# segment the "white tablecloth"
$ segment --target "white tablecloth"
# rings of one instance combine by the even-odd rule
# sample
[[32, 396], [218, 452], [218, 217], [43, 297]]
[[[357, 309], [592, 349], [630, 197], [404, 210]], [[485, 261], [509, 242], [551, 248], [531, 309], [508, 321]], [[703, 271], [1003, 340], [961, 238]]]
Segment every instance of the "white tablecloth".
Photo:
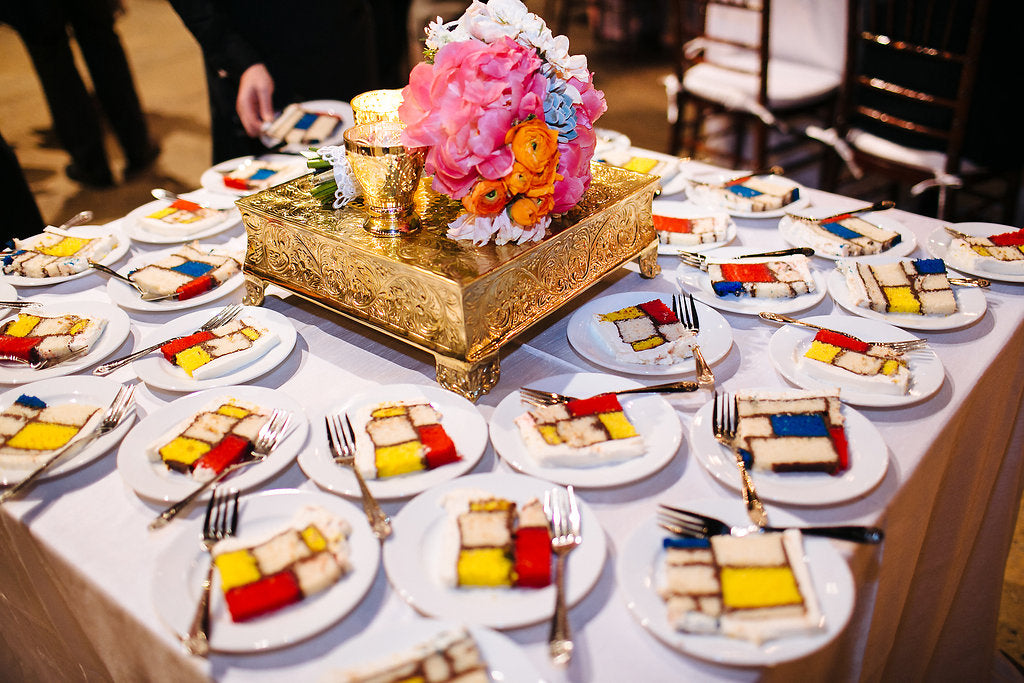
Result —
[[[786, 508], [809, 524], [858, 523], [884, 525], [887, 535], [883, 547], [837, 545], [853, 569], [858, 597], [852, 621], [836, 641], [814, 655], [769, 669], [720, 666], [679, 653], [660, 643], [631, 617], [617, 583], [615, 560], [633, 528], [653, 515], [657, 502], [714, 497], [738, 500], [738, 494], [717, 484], [692, 457], [686, 438], [674, 459], [661, 471], [635, 484], [579, 492], [595, 511], [609, 543], [609, 555], [596, 587], [570, 613], [579, 652], [566, 673], [552, 668], [546, 658], [547, 624], [507, 631], [546, 679], [556, 681], [755, 680], [986, 678], [991, 670], [1002, 575], [1024, 477], [1024, 422], [1021, 418], [1024, 383], [1024, 288], [996, 282], [986, 293], [989, 313], [971, 328], [926, 334], [946, 369], [945, 383], [937, 395], [917, 405], [895, 409], [860, 409], [880, 430], [890, 450], [890, 468], [882, 484], [859, 500], [827, 508]], [[156, 533], [145, 528], [159, 507], [139, 499], [121, 479], [112, 453], [75, 473], [44, 483], [24, 498], [7, 503], [0, 514], [0, 621], [0, 669], [8, 679], [187, 680], [208, 676], [227, 681], [315, 679], [332, 666], [331, 652], [359, 633], [397, 626], [421, 618], [389, 585], [382, 568], [362, 605], [327, 631], [288, 649], [252, 655], [213, 655], [208, 661], [187, 657], [155, 611], [151, 587], [157, 557], [180, 535], [182, 521]], [[432, 358], [295, 297], [269, 297], [264, 305], [291, 318], [299, 334], [296, 348], [282, 365], [251, 383], [285, 392], [313, 414], [363, 387], [399, 382], [434, 383]], [[628, 268], [616, 272], [564, 310], [535, 326], [502, 353], [500, 383], [477, 404], [486, 418], [510, 391], [552, 374], [601, 370], [577, 356], [566, 341], [567, 320], [580, 303], [605, 294], [635, 290], [672, 291], [676, 260], [662, 256], [663, 277], [649, 282]], [[786, 386], [766, 357], [765, 349], [776, 328], [754, 317], [725, 313], [736, 338], [730, 354], [714, 368], [720, 387]], [[18, 292], [23, 296], [105, 299], [105, 278], [92, 274], [74, 282]], [[783, 248], [773, 220], [741, 220], [737, 245]], [[128, 353], [146, 331], [175, 317], [171, 314], [132, 314], [133, 334], [116, 355]], [[263, 488], [317, 489], [295, 463]], [[140, 416], [156, 411], [179, 395], [139, 386]], [[707, 400], [706, 394], [683, 396], [674, 402], [687, 435], [695, 410]], [[922, 244], [938, 221], [895, 212]], [[511, 471], [489, 448], [474, 472]], [[809, 191], [816, 205], [846, 208], [859, 202]], [[830, 298], [800, 315], [845, 314]], [[154, 250], [150, 245], [132, 244], [131, 255]], [[112, 376], [125, 382], [134, 378], [129, 368]], [[401, 501], [384, 505], [392, 515], [401, 508]], [[816, 259], [815, 268], [828, 270], [832, 263]]]

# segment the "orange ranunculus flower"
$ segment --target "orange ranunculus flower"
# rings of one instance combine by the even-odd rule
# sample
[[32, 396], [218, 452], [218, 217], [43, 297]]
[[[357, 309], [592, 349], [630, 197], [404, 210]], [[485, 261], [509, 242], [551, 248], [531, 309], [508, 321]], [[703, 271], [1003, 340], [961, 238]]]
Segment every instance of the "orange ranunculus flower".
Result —
[[546, 123], [541, 119], [534, 118], [521, 123], [509, 130], [505, 137], [506, 144], [511, 144], [512, 151], [516, 161], [520, 163], [530, 172], [534, 174], [542, 173], [550, 166], [558, 167], [558, 139], [556, 131], [548, 127]]
[[512, 220], [522, 226], [532, 226], [549, 213], [554, 205], [553, 195], [547, 195], [541, 198], [519, 197], [510, 204], [508, 211]]
[[469, 194], [463, 197], [461, 201], [465, 209], [472, 214], [482, 216], [496, 216], [504, 209], [508, 199], [506, 187], [503, 181], [497, 180], [480, 179], [472, 188]]
[[535, 175], [528, 170], [520, 162], [515, 162], [512, 171], [504, 177], [504, 181], [509, 193], [513, 195], [524, 194], [533, 185]]
[[533, 176], [529, 189], [524, 193], [530, 197], [540, 197], [544, 195], [549, 195], [554, 193], [554, 183], [562, 179], [562, 175], [556, 173], [556, 166], [552, 165], [543, 173]]

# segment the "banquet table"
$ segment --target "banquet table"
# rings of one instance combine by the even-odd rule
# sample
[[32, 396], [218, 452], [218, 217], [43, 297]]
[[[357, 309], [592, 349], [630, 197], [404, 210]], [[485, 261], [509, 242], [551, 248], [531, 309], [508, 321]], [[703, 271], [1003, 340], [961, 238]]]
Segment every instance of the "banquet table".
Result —
[[[662, 469], [633, 484], [576, 490], [601, 523], [584, 534], [604, 534], [609, 548], [596, 585], [569, 613], [578, 651], [567, 669], [552, 667], [547, 658], [548, 621], [504, 631], [545, 681], [977, 679], [990, 676], [996, 658], [995, 635], [1003, 573], [1024, 480], [1024, 288], [995, 281], [985, 293], [988, 311], [977, 323], [964, 328], [923, 333], [945, 368], [944, 384], [936, 394], [914, 405], [892, 408], [857, 408], [878, 428], [888, 446], [889, 468], [882, 482], [863, 496], [843, 503], [808, 507], [766, 504], [809, 524], [876, 524], [885, 528], [886, 540], [879, 547], [833, 542], [855, 577], [855, 606], [849, 623], [833, 642], [809, 656], [768, 667], [722, 665], [677, 651], [659, 641], [633, 617], [624, 597], [617, 562], [632, 532], [653, 519], [657, 503], [717, 499], [743, 507], [737, 492], [718, 483], [693, 457], [689, 433], [695, 412], [711, 398], [706, 391], [671, 398], [685, 435], [678, 451]], [[362, 635], [400, 629], [423, 618], [389, 582], [382, 564], [368, 592], [355, 609], [323, 631], [287, 648], [239, 654], [214, 653], [207, 659], [187, 656], [156, 610], [154, 596], [158, 558], [202, 515], [202, 504], [158, 532], [146, 528], [161, 506], [138, 497], [121, 477], [113, 451], [84, 468], [45, 482], [0, 509], [0, 620], [0, 669], [7, 680], [315, 680], [346, 665], [338, 650]], [[310, 441], [321, 439], [323, 410], [357, 391], [392, 383], [435, 384], [433, 359], [342, 316], [271, 287], [263, 306], [287, 317], [298, 331], [296, 346], [281, 364], [248, 384], [279, 391], [301, 404], [310, 419]], [[687, 271], [674, 256], [662, 255], [660, 277], [644, 280], [634, 263], [617, 270], [561, 310], [538, 323], [502, 351], [500, 383], [475, 404], [486, 419], [509, 393], [556, 374], [606, 371], [576, 353], [566, 338], [570, 317], [578, 307], [605, 295], [636, 291], [674, 292], [677, 274]], [[713, 367], [719, 388], [788, 387], [767, 359], [766, 348], [777, 327], [750, 315], [723, 312], [735, 336], [729, 354]], [[19, 296], [41, 300], [107, 301], [106, 279], [92, 272], [83, 278], [47, 287], [19, 288]], [[773, 219], [738, 219], [737, 245], [757, 250], [786, 247]], [[149, 331], [179, 314], [129, 311], [133, 331], [113, 356], [127, 355]], [[140, 419], [183, 395], [139, 384], [136, 394]], [[319, 490], [294, 462], [260, 489]], [[892, 214], [917, 237], [916, 257], [939, 221], [895, 210]], [[806, 189], [813, 206], [844, 210], [862, 204], [855, 200]], [[473, 473], [514, 471], [489, 445]], [[797, 316], [851, 315], [828, 297]], [[157, 246], [133, 241], [128, 258], [156, 250]], [[243, 234], [239, 226], [203, 242], [220, 243]], [[136, 380], [130, 366], [111, 375], [120, 382]], [[242, 296], [239, 290], [207, 306], [210, 311]], [[407, 500], [383, 503], [394, 518]], [[830, 271], [833, 262], [814, 259], [815, 270]], [[125, 218], [108, 226], [122, 230]]]

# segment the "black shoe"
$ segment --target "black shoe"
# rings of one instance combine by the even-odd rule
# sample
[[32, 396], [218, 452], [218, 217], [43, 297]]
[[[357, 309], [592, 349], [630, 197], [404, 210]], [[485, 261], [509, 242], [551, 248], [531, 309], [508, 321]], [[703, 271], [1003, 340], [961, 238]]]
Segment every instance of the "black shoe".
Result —
[[81, 184], [95, 188], [108, 188], [114, 186], [114, 180], [109, 170], [105, 168], [85, 171], [73, 163], [67, 166], [65, 170], [67, 176], [71, 179]]
[[139, 158], [128, 157], [129, 158], [123, 173], [124, 180], [130, 180], [151, 168], [158, 158], [161, 152], [160, 146], [155, 144], [150, 144], [143, 155]]

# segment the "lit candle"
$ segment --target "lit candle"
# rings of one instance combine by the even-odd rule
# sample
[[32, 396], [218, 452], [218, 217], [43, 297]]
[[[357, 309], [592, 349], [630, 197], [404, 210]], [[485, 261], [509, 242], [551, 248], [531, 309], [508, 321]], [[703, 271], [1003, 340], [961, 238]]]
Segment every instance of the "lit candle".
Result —
[[356, 124], [373, 123], [381, 121], [399, 121], [398, 108], [402, 104], [403, 99], [401, 90], [379, 90], [369, 91], [358, 95], [350, 101], [354, 112]]

